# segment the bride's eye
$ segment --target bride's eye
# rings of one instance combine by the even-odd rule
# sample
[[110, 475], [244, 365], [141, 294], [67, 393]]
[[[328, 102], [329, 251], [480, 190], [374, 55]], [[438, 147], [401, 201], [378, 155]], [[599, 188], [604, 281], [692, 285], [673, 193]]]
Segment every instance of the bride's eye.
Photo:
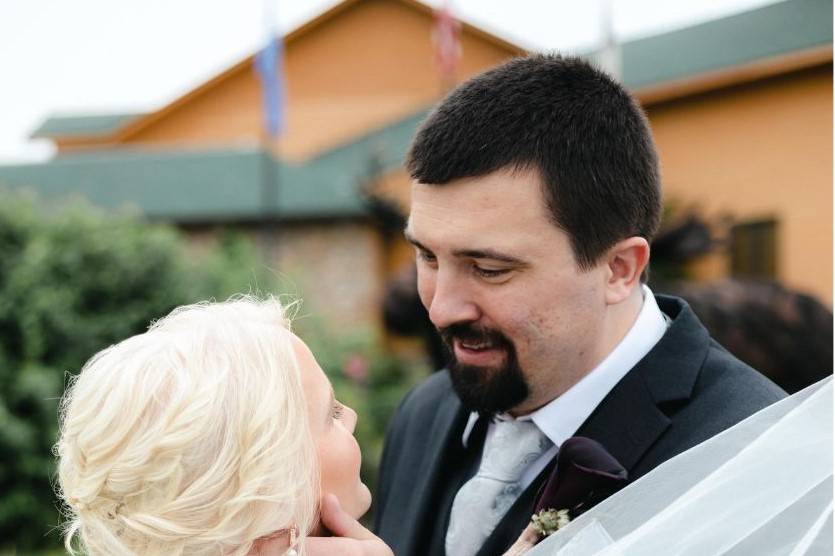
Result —
[[340, 402], [334, 401], [332, 408], [332, 416], [334, 420], [339, 420], [343, 417], [344, 407]]

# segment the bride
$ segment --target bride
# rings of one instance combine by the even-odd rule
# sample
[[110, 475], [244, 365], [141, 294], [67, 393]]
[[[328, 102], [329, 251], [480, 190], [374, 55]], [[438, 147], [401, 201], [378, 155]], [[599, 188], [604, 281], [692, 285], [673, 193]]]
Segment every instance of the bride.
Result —
[[335, 400], [331, 386], [309, 349], [291, 330], [284, 310], [278, 300], [241, 297], [222, 303], [204, 303], [181, 307], [152, 325], [149, 330], [102, 351], [89, 360], [62, 399], [57, 453], [59, 494], [65, 505], [65, 545], [71, 554], [104, 555], [243, 555], [345, 554], [392, 555], [385, 544], [355, 521], [370, 508], [370, 493], [359, 477], [361, 454], [353, 433], [357, 418], [353, 410]]

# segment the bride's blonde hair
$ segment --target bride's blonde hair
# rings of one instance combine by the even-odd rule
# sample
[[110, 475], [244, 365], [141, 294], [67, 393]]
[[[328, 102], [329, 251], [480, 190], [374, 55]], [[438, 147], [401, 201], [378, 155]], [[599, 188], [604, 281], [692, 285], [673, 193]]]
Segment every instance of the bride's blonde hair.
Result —
[[60, 436], [57, 444], [59, 493], [66, 506], [66, 546], [71, 553], [78, 545], [88, 555], [246, 555], [256, 540], [297, 524], [302, 541], [317, 517], [318, 473], [300, 374], [284, 309], [278, 300], [240, 297], [221, 303], [203, 303], [177, 308], [147, 331], [101, 351], [88, 361], [61, 401]]

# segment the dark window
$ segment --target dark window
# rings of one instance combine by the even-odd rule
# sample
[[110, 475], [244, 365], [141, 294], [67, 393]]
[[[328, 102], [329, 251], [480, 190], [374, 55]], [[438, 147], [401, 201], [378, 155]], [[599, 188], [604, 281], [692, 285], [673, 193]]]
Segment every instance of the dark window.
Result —
[[776, 220], [759, 220], [742, 223], [734, 226], [731, 232], [731, 274], [736, 277], [763, 278], [776, 278], [776, 244], [777, 224]]

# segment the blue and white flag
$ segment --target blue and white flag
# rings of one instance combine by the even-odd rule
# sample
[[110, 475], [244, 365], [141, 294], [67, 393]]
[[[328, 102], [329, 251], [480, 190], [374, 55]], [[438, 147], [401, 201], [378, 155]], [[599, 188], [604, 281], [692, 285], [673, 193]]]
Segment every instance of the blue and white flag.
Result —
[[283, 65], [283, 41], [276, 28], [275, 33], [271, 33], [264, 48], [257, 53], [255, 60], [255, 66], [262, 83], [262, 89], [264, 124], [265, 129], [271, 137], [278, 137], [284, 130], [285, 124], [284, 117], [285, 89]]

